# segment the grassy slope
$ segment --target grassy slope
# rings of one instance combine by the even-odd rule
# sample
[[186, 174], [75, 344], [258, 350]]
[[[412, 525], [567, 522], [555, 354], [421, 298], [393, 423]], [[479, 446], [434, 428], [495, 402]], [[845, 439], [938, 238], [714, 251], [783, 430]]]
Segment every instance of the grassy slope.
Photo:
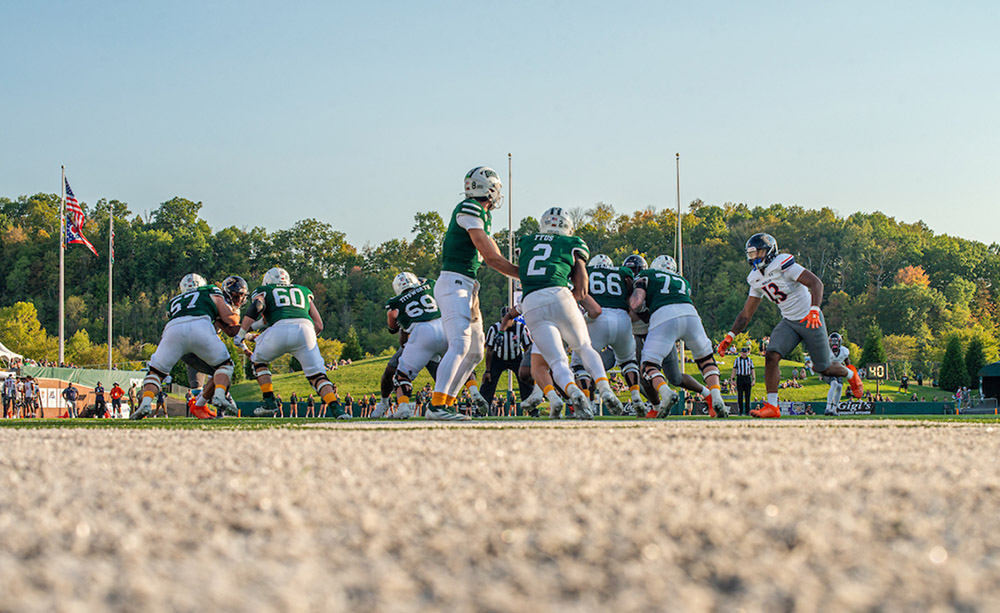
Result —
[[[363, 360], [329, 373], [331, 380], [337, 384], [342, 396], [348, 392], [357, 400], [361, 395], [373, 393], [378, 394], [380, 377], [389, 358], [382, 357]], [[784, 400], [806, 401], [811, 400], [825, 400], [828, 388], [816, 375], [804, 380], [802, 389], [782, 389], [779, 396]], [[286, 402], [294, 390], [303, 399], [313, 390], [300, 372], [274, 376], [274, 389]], [[235, 385], [231, 391], [237, 401], [252, 401], [261, 399], [259, 388], [253, 381]], [[944, 400], [950, 398], [949, 392], [927, 386], [921, 388], [911, 382], [910, 389], [927, 400]], [[764, 366], [762, 357], [754, 357], [758, 375], [752, 396], [762, 399], [765, 393], [763, 381]], [[898, 392], [898, 382], [889, 382], [880, 385], [880, 391], [895, 401], [909, 400], [909, 394]], [[782, 380], [788, 379], [793, 368], [802, 368], [802, 363], [782, 361]], [[724, 376], [729, 377], [733, 362], [733, 356], [727, 356], [720, 368]], [[432, 381], [424, 370], [417, 378], [414, 386], [417, 390]], [[700, 381], [700, 377], [694, 364], [687, 363], [684, 370]], [[866, 382], [866, 389], [874, 390], [874, 382]], [[481, 364], [476, 370], [481, 377], [483, 369]], [[844, 395], [850, 395], [845, 386]], [[505, 389], [505, 382], [500, 386]]]

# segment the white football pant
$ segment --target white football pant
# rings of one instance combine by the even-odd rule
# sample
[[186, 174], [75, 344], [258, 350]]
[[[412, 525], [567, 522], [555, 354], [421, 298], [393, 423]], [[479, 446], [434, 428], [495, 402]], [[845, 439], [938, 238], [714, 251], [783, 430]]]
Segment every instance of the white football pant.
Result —
[[150, 359], [150, 367], [164, 373], [169, 373], [182, 356], [192, 353], [213, 368], [230, 359], [230, 354], [226, 346], [217, 334], [211, 318], [206, 315], [193, 317], [180, 317], [169, 321], [164, 328], [160, 343]]
[[564, 343], [573, 351], [574, 355], [578, 354], [584, 367], [595, 380], [608, 378], [600, 355], [592, 346], [586, 323], [573, 296], [567, 288], [550, 287], [534, 291], [522, 299], [521, 308], [525, 322], [533, 339], [533, 351], [541, 354], [548, 364], [556, 384], [565, 391], [567, 387], [574, 379], [565, 350]]
[[482, 360], [484, 353], [485, 334], [483, 330], [478, 297], [479, 283], [463, 275], [444, 270], [435, 284], [434, 296], [442, 315], [441, 320], [448, 347], [440, 362], [434, 389], [436, 393], [443, 393], [450, 397], [456, 397], [477, 364]]
[[317, 343], [315, 327], [311, 319], [296, 318], [279, 320], [264, 330], [258, 338], [251, 359], [252, 363], [269, 363], [286, 354], [292, 354], [302, 365], [303, 373], [307, 378], [327, 371]]

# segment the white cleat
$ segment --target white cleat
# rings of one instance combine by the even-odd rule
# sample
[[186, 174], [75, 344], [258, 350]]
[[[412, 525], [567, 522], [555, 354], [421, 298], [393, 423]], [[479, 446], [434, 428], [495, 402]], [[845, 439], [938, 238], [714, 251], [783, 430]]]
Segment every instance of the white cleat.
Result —
[[677, 401], [679, 395], [674, 391], [665, 385], [660, 387], [660, 401], [657, 407], [658, 414], [657, 415], [658, 418], [666, 417], [671, 409]]
[[487, 401], [477, 389], [470, 393], [470, 398], [479, 415], [484, 416], [489, 415], [490, 404]]
[[238, 415], [238, 406], [228, 398], [226, 391], [220, 388], [216, 388], [213, 395], [211, 403], [219, 410], [225, 413], [233, 416]]
[[724, 418], [729, 417], [730, 413], [722, 397], [720, 389], [712, 389], [708, 399], [710, 416], [718, 418]]
[[612, 415], [621, 415], [623, 412], [623, 406], [620, 400], [609, 387], [608, 389], [602, 390], [600, 394], [602, 400], [609, 410]]
[[389, 416], [389, 419], [410, 419], [413, 415], [412, 403], [401, 403], [394, 414]]
[[564, 404], [561, 399], [557, 398], [555, 401], [549, 400], [549, 418], [552, 419], [557, 420], [561, 418], [561, 414], [564, 408]]
[[525, 412], [536, 409], [545, 399], [544, 395], [540, 387], [535, 386], [531, 394], [521, 402], [521, 407]]
[[379, 419], [383, 417], [390, 406], [390, 398], [386, 397], [381, 399], [372, 412], [370, 416], [371, 419]]
[[428, 408], [425, 415], [425, 419], [436, 421], [469, 421], [472, 419], [466, 415], [458, 413], [455, 411], [446, 407], [432, 407]]
[[136, 410], [131, 412], [129, 419], [132, 420], [140, 420], [152, 415], [152, 398], [144, 396], [139, 406]]
[[826, 416], [834, 416], [832, 417], [838, 416], [838, 413], [836, 409], [831, 408], [827, 408], [824, 412], [825, 417]]
[[577, 388], [570, 398], [574, 408], [574, 416], [580, 420], [591, 420], [595, 417], [590, 402], [583, 393]]

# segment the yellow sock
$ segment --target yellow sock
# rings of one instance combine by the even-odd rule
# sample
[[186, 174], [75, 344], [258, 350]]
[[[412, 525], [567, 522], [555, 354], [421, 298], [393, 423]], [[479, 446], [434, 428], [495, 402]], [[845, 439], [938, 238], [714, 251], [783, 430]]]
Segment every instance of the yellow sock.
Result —
[[591, 390], [589, 389], [585, 389], [584, 388], [583, 393], [587, 399], [590, 399], [591, 397]]
[[470, 380], [465, 383], [465, 388], [467, 389], [477, 385], [476, 381]]
[[447, 401], [447, 394], [440, 392], [433, 392], [432, 399], [432, 406], [442, 406], [446, 405]]
[[272, 383], [265, 383], [260, 385], [261, 391], [264, 393], [272, 393], [273, 391], [273, 387]]
[[709, 389], [716, 389], [721, 391], [721, 386], [719, 385], [715, 385], [713, 386], [709, 386]]
[[331, 392], [322, 397], [323, 403], [329, 404], [337, 401], [337, 393]]
[[547, 396], [550, 391], [554, 391], [554, 386], [552, 385], [546, 385], [543, 389], [543, 395]]
[[399, 396], [398, 399], [398, 403], [400, 404], [404, 404], [409, 403], [410, 400], [408, 396]]
[[457, 401], [457, 397], [453, 397], [449, 395], [446, 395], [446, 405], [450, 407], [455, 405]]
[[156, 393], [151, 391], [143, 391], [142, 396], [144, 398], [154, 398], [156, 395]]
[[601, 377], [603, 378], [599, 378], [594, 382], [597, 384], [598, 384], [603, 381], [604, 382], [608, 382], [608, 379], [605, 377]]
[[220, 385], [216, 385], [216, 389], [220, 389], [225, 393], [227, 389], [227, 386]]
[[640, 390], [640, 386], [637, 384], [635, 385], [633, 385], [629, 387], [630, 392], [633, 391], [638, 391]]
[[663, 382], [657, 386], [657, 389], [658, 391], [663, 388], [661, 387], [667, 386], [667, 383], [665, 381]]

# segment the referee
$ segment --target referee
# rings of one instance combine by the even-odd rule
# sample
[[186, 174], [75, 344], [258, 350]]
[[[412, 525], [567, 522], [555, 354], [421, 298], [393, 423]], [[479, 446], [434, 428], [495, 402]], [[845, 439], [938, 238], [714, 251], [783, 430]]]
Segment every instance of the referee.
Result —
[[[528, 330], [524, 323], [519, 319], [514, 319], [507, 330], [501, 330], [501, 325], [499, 321], [490, 326], [485, 336], [485, 370], [480, 391], [488, 403], [492, 403], [501, 374], [505, 371], [512, 371], [516, 377], [525, 351], [532, 343]], [[522, 399], [527, 397], [532, 392], [533, 386], [525, 384], [518, 378], [519, 387]], [[510, 309], [504, 305], [501, 309], [501, 321]]]
[[749, 356], [749, 347], [742, 347], [739, 357], [735, 360], [732, 373], [736, 383], [737, 396], [738, 414], [743, 415], [749, 414], [751, 394], [752, 387], [755, 383], [755, 368], [752, 360]]

